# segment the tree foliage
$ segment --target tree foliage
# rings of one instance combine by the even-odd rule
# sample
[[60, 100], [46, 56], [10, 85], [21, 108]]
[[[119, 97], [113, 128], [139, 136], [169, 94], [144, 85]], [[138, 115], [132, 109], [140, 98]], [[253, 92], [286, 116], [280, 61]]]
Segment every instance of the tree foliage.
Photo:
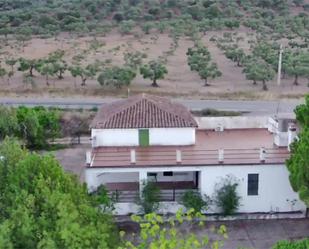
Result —
[[229, 176], [227, 177], [222, 179], [222, 181], [216, 185], [215, 203], [220, 209], [224, 216], [225, 215], [231, 215], [235, 213], [239, 207], [241, 198], [238, 193], [237, 190], [238, 184], [236, 180]]
[[199, 46], [197, 47], [188, 49], [187, 54], [188, 66], [189, 64], [191, 71], [196, 71], [199, 75], [205, 82], [205, 86], [209, 86], [208, 80], [209, 78], [213, 79], [217, 77], [219, 77], [223, 74], [218, 70], [217, 64], [213, 62], [209, 51], [205, 46]]
[[105, 86], [111, 85], [119, 89], [123, 87], [124, 86], [129, 86], [133, 79], [135, 78], [136, 74], [131, 68], [125, 67], [122, 68], [117, 66], [113, 66], [115, 67], [110, 67], [103, 70], [103, 72], [99, 74], [98, 79], [97, 79], [100, 85]]
[[305, 240], [295, 241], [280, 241], [275, 244], [272, 248], [273, 249], [305, 249], [309, 248], [309, 240], [307, 239], [303, 239]]
[[86, 85], [86, 81], [89, 79], [90, 79], [94, 78], [99, 70], [99, 66], [94, 63], [84, 66], [79, 64], [71, 65], [73, 66], [69, 67], [69, 70], [71, 74], [74, 78], [79, 77], [80, 77], [82, 82], [81, 85], [84, 86]]
[[97, 201], [88, 195], [86, 187], [80, 184], [77, 178], [69, 173], [65, 173], [57, 161], [50, 155], [40, 155], [22, 150], [18, 144], [13, 140], [6, 139], [0, 146], [0, 154], [3, 158], [0, 161], [0, 189], [1, 193], [0, 200], [0, 248], [48, 248], [52, 249], [61, 248], [116, 248], [118, 243], [117, 232], [110, 215], [102, 212], [97, 206]]
[[248, 80], [252, 80], [255, 85], [257, 81], [262, 81], [264, 91], [268, 90], [268, 88], [266, 82], [274, 79], [275, 73], [271, 66], [264, 61], [262, 60], [250, 59], [245, 62], [245, 66], [243, 70]]
[[0, 114], [1, 117], [0, 122], [0, 140], [8, 136], [12, 136], [17, 137], [25, 142], [26, 146], [30, 148], [43, 148], [47, 145], [48, 139], [52, 139], [59, 136], [60, 128], [59, 116], [58, 112], [46, 109], [42, 107], [29, 108], [25, 107], [19, 107], [15, 109], [4, 107], [0, 107]]
[[293, 84], [298, 86], [298, 79], [300, 76], [309, 77], [309, 52], [304, 52], [296, 51], [294, 52], [287, 52], [287, 55], [284, 57], [286, 58], [283, 62], [283, 68], [289, 75], [294, 76], [294, 80]]
[[121, 233], [122, 237], [123, 245], [117, 249], [127, 248], [134, 249], [162, 248], [177, 249], [196, 249], [209, 248], [218, 249], [222, 247], [226, 238], [227, 240], [227, 228], [223, 225], [216, 227], [212, 230], [217, 239], [212, 241], [210, 238], [210, 234], [199, 236], [195, 233], [192, 233], [192, 230], [201, 229], [205, 227], [205, 217], [192, 209], [184, 213], [180, 210], [173, 216], [164, 221], [164, 217], [161, 216], [154, 213], [147, 214], [142, 217], [137, 215], [132, 216], [132, 220], [138, 224], [140, 228], [140, 231], [135, 241], [126, 241], [125, 238], [124, 233]]
[[164, 64], [158, 60], [157, 61], [153, 60], [147, 64], [143, 65], [140, 69], [140, 73], [145, 79], [150, 78], [148, 79], [152, 80], [152, 86], [155, 87], [159, 87], [158, 83], [157, 85], [157, 80], [165, 78], [164, 77], [164, 75], [168, 73], [168, 71]]
[[298, 140], [293, 143], [291, 147], [291, 155], [287, 162], [287, 167], [290, 173], [290, 182], [294, 190], [299, 193], [300, 199], [304, 201], [308, 208], [309, 206], [309, 155], [308, 150], [309, 152], [309, 96], [307, 96], [305, 104], [298, 106], [295, 111], [297, 119], [301, 126], [301, 131], [298, 136]]
[[193, 209], [196, 212], [202, 212], [208, 209], [210, 203], [210, 198], [206, 196], [203, 197], [200, 192], [195, 191], [191, 190], [187, 190], [183, 195], [181, 199], [181, 204], [184, 205], [187, 210]]
[[142, 185], [142, 190], [140, 196], [139, 195], [137, 199], [137, 203], [141, 208], [140, 212], [143, 214], [147, 214], [158, 211], [159, 207], [160, 195], [160, 189], [156, 186], [154, 182], [149, 181], [145, 181]]

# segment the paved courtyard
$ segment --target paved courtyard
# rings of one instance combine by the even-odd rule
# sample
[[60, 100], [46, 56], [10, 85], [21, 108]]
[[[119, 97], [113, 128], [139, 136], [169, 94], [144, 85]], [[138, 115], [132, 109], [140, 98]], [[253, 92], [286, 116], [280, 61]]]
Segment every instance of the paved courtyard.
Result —
[[309, 236], [309, 219], [284, 219], [282, 220], [248, 220], [236, 221], [224, 222], [228, 229], [229, 239], [225, 243], [224, 249], [236, 249], [240, 247], [256, 249], [266, 249], [271, 248], [273, 244], [280, 240], [290, 240], [301, 239]]
[[[211, 221], [207, 222], [207, 226], [203, 229], [199, 227], [194, 228], [190, 228], [190, 231], [202, 236], [210, 235], [210, 239], [218, 239], [222, 240], [222, 237], [215, 235], [211, 230], [213, 226], [218, 227], [223, 223], [227, 228], [229, 238], [225, 241], [223, 249], [270, 249], [278, 240], [297, 240], [309, 237], [309, 219], [282, 219], [278, 220], [239, 220], [235, 221], [213, 222]], [[129, 233], [137, 233], [137, 224], [130, 222], [120, 222], [119, 225], [120, 229], [124, 230]], [[188, 229], [186, 226], [184, 229]]]
[[86, 152], [87, 150], [91, 150], [91, 145], [83, 144], [81, 145], [76, 145], [71, 148], [68, 148], [54, 152], [55, 156], [59, 161], [63, 167], [66, 171], [71, 172], [77, 175], [81, 180], [82, 181], [84, 181], [84, 168], [85, 164]]

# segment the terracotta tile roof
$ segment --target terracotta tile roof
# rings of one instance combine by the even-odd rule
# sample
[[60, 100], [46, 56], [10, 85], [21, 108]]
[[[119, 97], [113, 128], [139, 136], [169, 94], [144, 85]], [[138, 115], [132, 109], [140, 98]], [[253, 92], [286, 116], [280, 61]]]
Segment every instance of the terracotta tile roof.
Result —
[[92, 123], [90, 128], [105, 129], [146, 128], [167, 128], [190, 127], [197, 127], [197, 123], [189, 111], [182, 105], [177, 103], [173, 103], [166, 98], [145, 94], [142, 94], [133, 96], [126, 99], [102, 106]]

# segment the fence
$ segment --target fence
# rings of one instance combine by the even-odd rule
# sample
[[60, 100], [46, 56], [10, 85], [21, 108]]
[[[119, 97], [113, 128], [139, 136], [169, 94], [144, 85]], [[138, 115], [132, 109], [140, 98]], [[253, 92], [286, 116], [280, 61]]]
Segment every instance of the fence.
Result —
[[[121, 203], [132, 202], [136, 202], [139, 198], [140, 191], [129, 191], [115, 190], [113, 191], [109, 191], [108, 193], [111, 198], [117, 202]], [[161, 190], [160, 189], [159, 201], [164, 202], [175, 202], [175, 201], [179, 202], [184, 194], [189, 189], [177, 189], [173, 188], [175, 189]], [[194, 189], [190, 189], [190, 190], [198, 192], [200, 190]]]

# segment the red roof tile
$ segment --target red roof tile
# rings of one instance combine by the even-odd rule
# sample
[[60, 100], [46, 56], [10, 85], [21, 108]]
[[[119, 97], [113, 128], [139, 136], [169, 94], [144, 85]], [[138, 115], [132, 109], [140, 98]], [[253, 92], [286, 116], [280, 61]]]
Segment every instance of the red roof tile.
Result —
[[133, 96], [125, 100], [118, 101], [113, 103], [102, 106], [92, 123], [90, 128], [105, 129], [114, 129], [137, 128], [156, 128], [197, 127], [197, 124], [190, 112], [182, 105], [177, 103], [173, 103], [166, 98], [145, 94], [142, 94]]

